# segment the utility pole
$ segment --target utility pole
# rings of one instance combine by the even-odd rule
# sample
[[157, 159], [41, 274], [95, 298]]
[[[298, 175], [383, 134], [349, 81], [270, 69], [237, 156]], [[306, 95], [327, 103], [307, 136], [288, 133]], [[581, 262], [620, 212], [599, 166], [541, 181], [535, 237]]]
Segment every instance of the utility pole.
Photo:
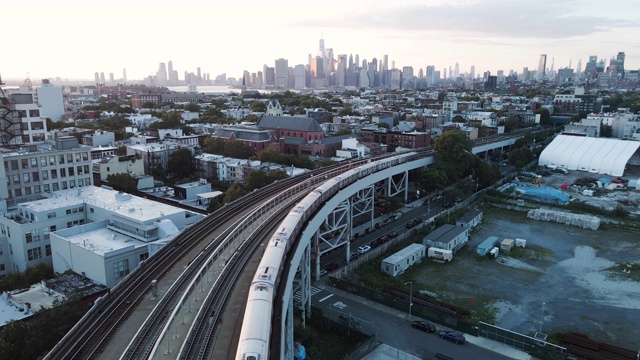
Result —
[[413, 282], [411, 281], [404, 283], [404, 285], [410, 284], [410, 289], [409, 306], [409, 321], [411, 321], [412, 307], [412, 286]]

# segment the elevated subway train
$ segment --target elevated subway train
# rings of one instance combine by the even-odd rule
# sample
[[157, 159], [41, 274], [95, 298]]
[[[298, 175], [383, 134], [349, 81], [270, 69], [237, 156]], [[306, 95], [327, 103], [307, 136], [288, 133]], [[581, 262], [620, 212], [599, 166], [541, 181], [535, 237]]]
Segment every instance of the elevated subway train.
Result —
[[414, 152], [408, 152], [378, 160], [370, 161], [330, 179], [325, 182], [310, 193], [302, 200], [289, 213], [279, 226], [267, 245], [248, 294], [246, 307], [236, 355], [237, 360], [265, 360], [269, 358], [269, 338], [270, 340], [273, 308], [276, 301], [275, 296], [288, 252], [308, 220], [319, 208], [325, 202], [332, 197], [341, 189], [360, 179], [376, 172], [405, 162], [416, 157], [418, 153]]

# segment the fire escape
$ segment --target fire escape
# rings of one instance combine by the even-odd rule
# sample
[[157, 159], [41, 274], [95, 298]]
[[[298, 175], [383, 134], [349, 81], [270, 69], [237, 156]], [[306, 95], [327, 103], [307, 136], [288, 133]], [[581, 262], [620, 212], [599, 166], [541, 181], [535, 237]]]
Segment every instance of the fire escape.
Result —
[[[22, 118], [15, 108], [15, 104], [11, 99], [7, 97], [3, 89], [0, 87], [0, 146], [7, 146], [17, 143], [13, 141], [16, 137], [21, 138], [22, 136]], [[0, 85], [5, 85], [0, 76]]]

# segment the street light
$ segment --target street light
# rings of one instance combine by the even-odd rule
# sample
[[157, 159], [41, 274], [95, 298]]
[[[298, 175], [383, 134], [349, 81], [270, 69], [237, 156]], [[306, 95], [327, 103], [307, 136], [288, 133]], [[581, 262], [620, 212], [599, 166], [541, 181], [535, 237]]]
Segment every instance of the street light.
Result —
[[541, 316], [542, 315], [540, 323], [540, 331], [538, 332], [542, 333], [542, 327], [544, 319], [544, 310], [545, 302], [543, 302], [542, 307], [542, 312]]
[[412, 302], [412, 281], [410, 281], [403, 284], [405, 285], [409, 284], [410, 285], [410, 289], [409, 306], [409, 320], [411, 320]]

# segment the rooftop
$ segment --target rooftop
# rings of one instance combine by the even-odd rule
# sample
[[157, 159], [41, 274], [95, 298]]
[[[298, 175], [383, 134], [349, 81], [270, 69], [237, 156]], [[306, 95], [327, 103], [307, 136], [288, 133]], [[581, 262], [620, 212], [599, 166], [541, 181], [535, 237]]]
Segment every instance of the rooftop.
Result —
[[20, 204], [19, 207], [37, 212], [44, 212], [56, 209], [78, 205], [86, 204], [109, 210], [123, 217], [134, 217], [141, 222], [151, 221], [155, 219], [177, 213], [184, 212], [185, 210], [135, 196], [125, 193], [119, 192], [102, 187], [89, 186], [79, 188], [59, 191], [52, 193], [50, 198]]

